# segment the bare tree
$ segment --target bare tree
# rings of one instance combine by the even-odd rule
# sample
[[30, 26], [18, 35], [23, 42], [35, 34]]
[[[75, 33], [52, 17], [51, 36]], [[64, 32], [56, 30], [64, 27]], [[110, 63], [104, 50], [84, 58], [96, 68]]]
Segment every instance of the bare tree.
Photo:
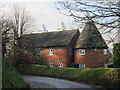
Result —
[[12, 13], [11, 18], [14, 26], [16, 30], [14, 30], [18, 32], [18, 35], [19, 37], [31, 31], [28, 31], [32, 29], [31, 28], [35, 27], [33, 26], [33, 22], [34, 20], [33, 19], [26, 8], [21, 7], [17, 6], [14, 6], [12, 10]]
[[19, 63], [20, 60], [21, 62], [22, 53], [22, 49], [21, 45], [22, 41], [22, 36], [28, 32], [30, 32], [29, 29], [30, 31], [33, 26], [33, 20], [31, 16], [32, 15], [29, 15], [28, 11], [24, 8], [22, 8], [15, 6], [12, 11], [12, 17], [11, 15], [12, 18], [11, 19], [13, 23], [13, 27], [14, 29], [13, 28], [14, 36], [14, 49], [13, 47], [14, 51], [14, 60], [16, 61], [17, 58], [18, 62], [15, 63]]
[[[120, 27], [118, 23], [120, 23], [119, 20], [120, 22], [120, 2], [118, 1], [111, 2], [107, 1], [96, 2], [92, 1], [84, 1], [84, 2], [80, 0], [75, 0], [65, 1], [61, 1], [57, 0], [59, 1], [55, 3], [57, 10], [61, 13], [70, 17], [73, 17], [75, 21], [75, 22], [80, 23], [82, 23], [89, 19], [92, 19], [98, 26], [99, 24], [99, 29], [103, 30], [102, 31], [102, 34], [110, 33], [108, 34], [109, 38], [107, 41], [109, 43], [116, 41], [119, 37], [118, 31], [120, 31], [120, 30], [117, 29]], [[114, 31], [114, 36], [113, 34]], [[89, 12], [89, 16], [88, 14]]]
[[[16, 6], [14, 6], [11, 11], [10, 13], [11, 15], [6, 16], [10, 18], [7, 18], [3, 16], [4, 14], [1, 16], [0, 21], [0, 29], [2, 32], [2, 37], [3, 37], [2, 39], [3, 57], [6, 53], [7, 48], [8, 50], [8, 42], [13, 42], [12, 43], [10, 47], [12, 49], [11, 53], [13, 53], [13, 63], [15, 64], [19, 62], [21, 55], [21, 53], [22, 49], [21, 51], [22, 36], [27, 33], [30, 33], [34, 26], [33, 25], [33, 21], [34, 21], [28, 11], [24, 8]], [[10, 41], [8, 37], [10, 37], [13, 39]]]
[[2, 15], [0, 17], [0, 29], [2, 36], [2, 55], [4, 58], [7, 50], [7, 46], [6, 48], [8, 41], [9, 43], [10, 38], [10, 34], [9, 36], [8, 33], [9, 35], [12, 28], [12, 22], [8, 19], [6, 19], [8, 18]]

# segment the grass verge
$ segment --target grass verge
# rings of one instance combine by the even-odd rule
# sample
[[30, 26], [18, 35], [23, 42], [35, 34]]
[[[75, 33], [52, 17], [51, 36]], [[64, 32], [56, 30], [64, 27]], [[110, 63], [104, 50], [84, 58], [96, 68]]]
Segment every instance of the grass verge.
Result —
[[75, 81], [88, 83], [94, 85], [102, 86], [104, 88], [120, 88], [120, 68], [61, 68], [53, 67], [53, 68], [51, 67], [39, 65], [33, 64], [31, 65], [26, 65], [21, 68], [20, 73], [30, 75], [45, 76], [53, 77], [55, 78], [59, 78]]
[[23, 79], [19, 74], [18, 72], [17, 74], [17, 72], [13, 66], [8, 63], [4, 60], [2, 62], [2, 86], [3, 90], [5, 88], [26, 88], [27, 85]]

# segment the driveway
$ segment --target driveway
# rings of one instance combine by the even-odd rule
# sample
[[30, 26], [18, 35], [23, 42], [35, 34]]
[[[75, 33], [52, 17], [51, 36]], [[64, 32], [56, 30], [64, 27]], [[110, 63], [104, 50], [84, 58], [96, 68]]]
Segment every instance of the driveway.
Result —
[[[74, 82], [66, 80], [53, 78], [47, 77], [34, 76], [22, 75], [23, 79], [29, 84], [31, 88], [56, 88], [56, 90], [59, 90], [57, 89], [62, 90], [60, 88], [73, 88], [73, 89], [74, 90], [74, 88], [87, 88], [91, 88], [91, 90], [95, 90], [92, 86], [83, 84], [82, 83]], [[73, 90], [71, 89], [69, 89], [71, 90]]]

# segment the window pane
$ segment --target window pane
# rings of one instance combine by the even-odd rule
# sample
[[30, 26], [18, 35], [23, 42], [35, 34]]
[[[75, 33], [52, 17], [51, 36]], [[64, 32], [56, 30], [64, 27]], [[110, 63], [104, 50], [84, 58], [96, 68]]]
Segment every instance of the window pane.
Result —
[[59, 62], [58, 67], [63, 67], [63, 66], [62, 62]]
[[85, 50], [84, 49], [80, 49], [80, 51], [79, 49], [80, 55], [85, 55]]
[[104, 55], [107, 55], [107, 49], [104, 49], [104, 53], [103, 51]]
[[49, 55], [53, 55], [53, 51], [52, 48], [49, 48]]

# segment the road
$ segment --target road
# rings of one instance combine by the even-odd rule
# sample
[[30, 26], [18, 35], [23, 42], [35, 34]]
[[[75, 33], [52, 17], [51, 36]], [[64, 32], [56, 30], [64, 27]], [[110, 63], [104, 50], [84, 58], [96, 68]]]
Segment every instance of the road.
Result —
[[23, 79], [29, 84], [31, 88], [56, 88], [56, 90], [60, 89], [61, 88], [73, 88], [73, 89], [74, 90], [74, 88], [87, 88], [91, 88], [91, 90], [96, 90], [94, 88], [88, 85], [82, 84], [83, 83], [74, 82], [66, 80], [53, 78], [46, 77], [34, 76], [22, 75]]

